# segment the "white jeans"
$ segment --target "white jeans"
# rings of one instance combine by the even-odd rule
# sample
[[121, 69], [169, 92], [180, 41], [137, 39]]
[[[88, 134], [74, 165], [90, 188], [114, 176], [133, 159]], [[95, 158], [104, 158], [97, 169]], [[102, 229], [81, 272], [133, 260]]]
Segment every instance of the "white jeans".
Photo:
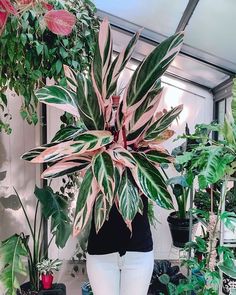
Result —
[[93, 290], [93, 295], [147, 295], [148, 290], [153, 270], [154, 260], [153, 251], [148, 252], [126, 252], [125, 256], [120, 256], [118, 252], [104, 255], [91, 255], [87, 254], [87, 261], [86, 263], [89, 280]]

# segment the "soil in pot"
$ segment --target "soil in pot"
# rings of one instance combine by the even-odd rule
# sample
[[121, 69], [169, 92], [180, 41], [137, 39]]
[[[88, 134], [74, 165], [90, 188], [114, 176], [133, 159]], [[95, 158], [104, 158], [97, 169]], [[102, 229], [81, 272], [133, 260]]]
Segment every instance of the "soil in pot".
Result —
[[[178, 217], [176, 212], [172, 212], [168, 217], [167, 219], [171, 233], [173, 244], [175, 246], [181, 248], [183, 248], [185, 245], [189, 240], [189, 218], [183, 219], [182, 219]], [[197, 226], [196, 225], [198, 222], [199, 221], [195, 218], [193, 218], [193, 226]]]

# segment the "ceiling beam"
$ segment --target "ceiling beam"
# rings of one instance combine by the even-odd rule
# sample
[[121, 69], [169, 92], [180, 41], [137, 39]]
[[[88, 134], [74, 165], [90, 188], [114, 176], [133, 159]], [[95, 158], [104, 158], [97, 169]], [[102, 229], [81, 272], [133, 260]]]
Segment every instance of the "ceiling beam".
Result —
[[[208, 66], [209, 67], [227, 75], [231, 76], [235, 76], [236, 70], [236, 66], [233, 65], [227, 68], [223, 66], [221, 60], [214, 61], [218, 58], [213, 57], [208, 53], [204, 58], [197, 57], [197, 53], [198, 51], [196, 48], [196, 52], [192, 53], [193, 49], [188, 47], [186, 44], [183, 44], [180, 54], [187, 57], [191, 59], [197, 60], [198, 62]], [[106, 15], [109, 19], [110, 23], [112, 27], [125, 33], [131, 35], [142, 28], [138, 25], [119, 17], [114, 15], [98, 9], [97, 12], [98, 18], [99, 16], [102, 20]], [[141, 34], [140, 39], [141, 39], [148, 43], [156, 46], [166, 39], [169, 36], [166, 36], [157, 32], [153, 31], [149, 29], [143, 28]], [[197, 0], [189, 0], [192, 2]]]
[[180, 21], [177, 27], [176, 32], [183, 31], [184, 31], [190, 20], [199, 2], [199, 0], [189, 0], [189, 1], [184, 12]]

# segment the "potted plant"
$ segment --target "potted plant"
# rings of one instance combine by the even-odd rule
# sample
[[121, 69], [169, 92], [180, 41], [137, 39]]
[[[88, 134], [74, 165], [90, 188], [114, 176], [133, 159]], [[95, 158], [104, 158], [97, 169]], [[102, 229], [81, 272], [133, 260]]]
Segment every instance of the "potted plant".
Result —
[[[189, 213], [187, 210], [187, 202], [189, 197], [190, 191], [192, 187], [188, 185], [185, 177], [182, 174], [181, 176], [177, 176], [169, 179], [168, 182], [172, 187], [173, 194], [176, 200], [177, 206], [177, 211], [171, 212], [167, 219], [171, 233], [172, 240], [174, 246], [178, 247], [183, 248], [189, 240], [190, 233], [189, 220]], [[198, 222], [196, 218], [193, 218], [193, 223], [194, 225]]]
[[167, 209], [173, 208], [171, 197], [168, 191], [163, 177], [158, 168], [160, 163], [168, 161], [170, 155], [160, 147], [159, 143], [174, 135], [169, 127], [182, 110], [182, 105], [175, 107], [169, 111], [158, 111], [157, 107], [161, 98], [162, 88], [159, 80], [179, 51], [183, 40], [183, 32], [178, 33], [165, 40], [146, 57], [136, 70], [126, 88], [115, 114], [115, 121], [112, 117], [112, 96], [117, 86], [117, 79], [131, 56], [138, 38], [138, 33], [133, 37], [126, 48], [112, 61], [112, 43], [110, 26], [105, 18], [100, 27], [91, 72], [85, 75], [77, 74], [68, 68], [65, 73], [69, 82], [67, 88], [57, 85], [44, 87], [36, 92], [36, 96], [40, 102], [55, 106], [66, 111], [74, 116], [76, 121], [80, 118], [84, 125], [82, 129], [75, 125], [59, 130], [56, 136], [57, 140], [25, 153], [22, 158], [33, 163], [50, 163], [49, 167], [43, 172], [42, 177], [51, 178], [60, 176], [77, 171], [81, 172], [83, 178], [78, 195], [75, 213], [73, 235], [78, 235], [83, 229], [88, 221], [94, 207], [96, 230], [99, 231], [108, 216], [111, 205], [116, 205], [128, 227], [132, 230], [131, 223], [137, 212], [142, 210], [141, 194], [143, 194], [160, 206]]
[[53, 276], [54, 271], [59, 271], [59, 269], [62, 263], [62, 261], [58, 259], [53, 260], [49, 259], [45, 259], [43, 260], [37, 264], [37, 267], [40, 274], [41, 274], [42, 284], [43, 289], [51, 289], [54, 277]]
[[92, 289], [90, 283], [88, 282], [84, 282], [81, 287], [82, 293], [82, 295], [93, 295]]
[[[177, 210], [170, 213], [167, 219], [169, 226], [171, 234], [173, 245], [177, 247], [183, 248], [189, 240], [190, 233], [189, 222], [189, 213], [187, 209], [190, 192], [193, 188], [193, 181], [191, 177], [188, 177], [188, 165], [184, 166], [176, 162], [174, 164], [176, 171], [179, 175], [168, 179], [167, 182], [172, 188], [173, 195], [176, 201], [177, 206]], [[182, 145], [176, 148], [172, 152], [172, 154], [175, 158], [181, 155], [190, 150], [196, 143], [187, 139]], [[189, 129], [187, 123], [186, 125], [185, 132], [186, 136], [190, 134]], [[193, 224], [197, 224], [197, 220], [195, 217], [193, 220]]]
[[[71, 225], [68, 216], [68, 210], [66, 202], [53, 192], [51, 188], [47, 187], [42, 189], [35, 187], [35, 194], [37, 200], [34, 217], [33, 224], [30, 223], [30, 219], [18, 193], [15, 192], [25, 217], [30, 233], [29, 235], [24, 233], [14, 234], [4, 241], [0, 242], [0, 281], [5, 289], [6, 294], [19, 294], [23, 291], [25, 295], [31, 295], [38, 294], [40, 289], [39, 274], [37, 265], [47, 254], [47, 249], [43, 249], [42, 224], [42, 216], [39, 215], [39, 205], [41, 205], [43, 215], [47, 218], [51, 218], [51, 229], [52, 237], [48, 244], [47, 248], [49, 247], [53, 239], [55, 239], [56, 245], [62, 249], [65, 245], [67, 240], [71, 232]], [[29, 281], [20, 286], [19, 283], [19, 275], [29, 276]], [[27, 259], [28, 264], [27, 269], [25, 266], [25, 259]], [[29, 245], [29, 242], [32, 242], [32, 249]]]
[[155, 260], [154, 263], [154, 267], [152, 276], [148, 293], [148, 295], [158, 295], [161, 293], [167, 294], [167, 289], [166, 284], [162, 283], [161, 279], [164, 275], [169, 277], [169, 282], [170, 282], [175, 285], [178, 285], [181, 280], [186, 279], [186, 278], [183, 274], [179, 272], [180, 270], [179, 266], [172, 266], [170, 261], [166, 260]]

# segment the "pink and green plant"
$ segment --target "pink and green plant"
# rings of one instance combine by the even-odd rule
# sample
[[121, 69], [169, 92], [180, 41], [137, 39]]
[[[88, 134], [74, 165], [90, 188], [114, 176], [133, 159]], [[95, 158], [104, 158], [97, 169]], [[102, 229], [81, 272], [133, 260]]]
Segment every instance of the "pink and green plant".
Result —
[[112, 105], [112, 96], [117, 88], [117, 81], [122, 71], [131, 57], [140, 33], [135, 34], [125, 49], [113, 59], [113, 42], [109, 22], [105, 19], [101, 24], [96, 46], [91, 72], [86, 74], [76, 73], [68, 67], [64, 67], [67, 80], [67, 88], [57, 85], [43, 87], [35, 93], [40, 102], [56, 107], [73, 115], [78, 123], [83, 121], [83, 125], [68, 126], [58, 131], [54, 138], [50, 143], [33, 149], [22, 156], [26, 160], [35, 163], [49, 163], [48, 167], [43, 173], [42, 178], [52, 178], [79, 171], [83, 177], [78, 195], [74, 220], [74, 235], [78, 235], [84, 228], [88, 221], [94, 207], [94, 216], [97, 233], [109, 215], [110, 208], [115, 204], [127, 225], [132, 230], [131, 223], [137, 212], [142, 213], [142, 200], [139, 196], [144, 195], [161, 207], [167, 209], [173, 209], [172, 200], [159, 168], [162, 163], [170, 163], [172, 160], [170, 154], [159, 144], [171, 137], [174, 132], [168, 128], [178, 116], [182, 109], [182, 104], [167, 111], [157, 109], [162, 96], [161, 77], [179, 52], [183, 39], [183, 33], [180, 32], [168, 38], [153, 50], [139, 65], [125, 89], [117, 107]]

